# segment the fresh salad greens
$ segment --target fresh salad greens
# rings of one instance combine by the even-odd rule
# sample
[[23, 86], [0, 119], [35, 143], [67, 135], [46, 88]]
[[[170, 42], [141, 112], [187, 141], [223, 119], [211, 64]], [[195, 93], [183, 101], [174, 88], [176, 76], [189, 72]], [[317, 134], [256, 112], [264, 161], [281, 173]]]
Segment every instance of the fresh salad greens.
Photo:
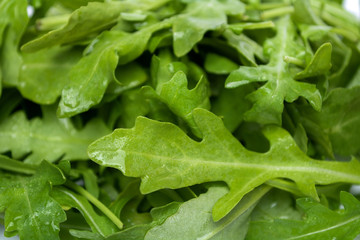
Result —
[[0, 0], [0, 224], [5, 226], [5, 237], [17, 236], [21, 239], [47, 240], [51, 239], [130, 240], [163, 240], [222, 239], [226, 240], [355, 239], [360, 233], [360, 194], [352, 190], [360, 183], [360, 21], [342, 8], [342, 0], [113, 0], [106, 1], [75, 0]]

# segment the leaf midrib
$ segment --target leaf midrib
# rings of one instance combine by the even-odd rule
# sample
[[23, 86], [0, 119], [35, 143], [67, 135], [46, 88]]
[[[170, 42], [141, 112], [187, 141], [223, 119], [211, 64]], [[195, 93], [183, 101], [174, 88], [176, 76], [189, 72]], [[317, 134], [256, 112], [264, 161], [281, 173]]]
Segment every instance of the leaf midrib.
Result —
[[330, 231], [337, 228], [343, 227], [343, 226], [358, 220], [360, 220], [360, 215], [357, 216], [349, 219], [347, 221], [341, 222], [340, 223], [329, 227], [323, 228], [313, 232], [307, 233], [302, 235], [289, 238], [287, 238], [287, 240], [302, 239], [300, 238], [307, 237], [313, 235], [320, 234], [327, 231]]

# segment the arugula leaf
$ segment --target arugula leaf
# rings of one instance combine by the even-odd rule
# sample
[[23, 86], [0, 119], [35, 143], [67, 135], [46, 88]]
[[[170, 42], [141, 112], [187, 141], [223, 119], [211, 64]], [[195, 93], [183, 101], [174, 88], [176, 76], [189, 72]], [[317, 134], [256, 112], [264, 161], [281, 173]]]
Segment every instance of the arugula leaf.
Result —
[[150, 212], [153, 219], [152, 223], [138, 225], [128, 228], [123, 231], [113, 234], [106, 238], [106, 240], [126, 239], [131, 240], [144, 239], [145, 235], [149, 229], [150, 229], [155, 226], [162, 224], [167, 218], [177, 212], [179, 208], [180, 204], [176, 202], [174, 202], [169, 204], [162, 207], [154, 208]]
[[[255, 206], [256, 200], [246, 206], [246, 204], [240, 204], [225, 218], [215, 223], [212, 218], [211, 214], [211, 210], [215, 202], [225, 194], [228, 192], [227, 187], [216, 185], [209, 188], [207, 192], [194, 199], [192, 199], [180, 205], [179, 210], [173, 215], [168, 217], [165, 222], [150, 229], [145, 236], [144, 240], [161, 239], [182, 239], [238, 239], [236, 240], [244, 239], [247, 231], [249, 216]], [[255, 193], [260, 196], [253, 196], [255, 199], [267, 192], [268, 188], [260, 189]], [[243, 207], [246, 209], [244, 213]]]
[[[294, 80], [292, 70], [282, 59], [286, 56], [300, 56], [304, 51], [302, 47], [293, 41], [296, 36], [295, 27], [288, 17], [283, 17], [276, 22], [277, 35], [273, 38], [266, 41], [264, 50], [270, 57], [270, 62], [266, 65], [255, 67], [246, 67], [242, 66], [237, 70], [232, 72], [226, 81], [226, 87], [231, 88], [246, 84], [250, 82], [267, 82], [263, 86], [248, 96], [250, 100], [255, 103], [249, 111], [245, 113], [245, 119], [249, 121], [255, 121], [264, 124], [276, 124], [281, 125], [281, 114], [283, 110], [283, 101], [292, 102], [301, 96], [308, 100], [314, 109], [318, 111], [321, 109], [321, 96], [315, 85]], [[275, 50], [277, 46], [283, 46], [280, 51]]]
[[350, 163], [317, 161], [306, 156], [298, 147], [290, 135], [283, 129], [273, 126], [267, 127], [264, 133], [270, 142], [270, 150], [265, 153], [252, 152], [246, 149], [228, 132], [219, 118], [206, 110], [196, 108], [193, 112], [194, 120], [203, 135], [203, 140], [199, 143], [189, 138], [177, 127], [168, 123], [162, 123], [139, 117], [133, 129], [118, 129], [111, 134], [100, 139], [90, 145], [88, 151], [90, 158], [101, 165], [117, 168], [127, 176], [138, 177], [142, 178], [140, 189], [142, 193], [147, 193], [164, 188], [179, 188], [210, 181], [226, 181], [231, 191], [214, 204], [213, 217], [216, 222], [222, 218], [241, 200], [243, 196], [254, 188], [264, 183], [268, 180], [278, 178], [287, 178], [293, 180], [304, 194], [317, 198], [315, 184], [329, 184], [337, 182], [360, 182], [357, 172], [360, 167], [359, 162], [354, 158]]
[[65, 188], [61, 187], [57, 187], [52, 190], [51, 195], [60, 205], [67, 209], [71, 208], [75, 208], [79, 210], [84, 217], [86, 221], [89, 225], [94, 233], [98, 233], [102, 236], [107, 236], [113, 233], [118, 229], [116, 227], [107, 217], [98, 215], [94, 210], [91, 205], [86, 198], [71, 191]]
[[130, 12], [136, 10], [145, 10], [155, 8], [161, 6], [169, 0], [158, 0], [154, 3], [147, 1], [132, 1], [110, 2], [91, 2], [86, 6], [81, 7], [72, 13], [66, 25], [62, 28], [50, 32], [39, 38], [25, 44], [22, 48], [23, 51], [30, 52], [53, 46], [72, 43], [88, 38], [102, 30], [107, 29], [114, 25], [117, 21], [121, 12]]
[[202, 0], [198, 1], [190, 1], [184, 13], [177, 17], [173, 24], [173, 43], [175, 55], [179, 57], [183, 56], [189, 52], [204, 36], [205, 32], [218, 29], [227, 23], [227, 14], [232, 15], [242, 14], [245, 11], [243, 3], [235, 0], [228, 0], [224, 1], [214, 0], [206, 1], [208, 0]]
[[331, 66], [331, 59], [332, 45], [329, 43], [325, 43], [319, 47], [309, 63], [305, 68], [304, 70], [296, 74], [295, 79], [300, 79], [312, 77], [321, 75], [325, 74], [330, 70]]
[[45, 159], [52, 162], [60, 158], [70, 160], [84, 160], [88, 159], [86, 152], [88, 144], [109, 131], [105, 125], [98, 119], [94, 119], [87, 124], [83, 129], [77, 130], [72, 124], [70, 119], [57, 119], [55, 115], [54, 107], [49, 105], [48, 107], [42, 106], [43, 118], [35, 118], [31, 120], [27, 119], [24, 111], [18, 111], [5, 120], [0, 125], [0, 152], [2, 153], [11, 150], [13, 158], [22, 158], [25, 154], [32, 153], [26, 157], [24, 161], [34, 164], [38, 164]]
[[71, 80], [70, 84], [64, 88], [59, 105], [58, 114], [61, 117], [70, 117], [82, 112], [89, 110], [93, 106], [100, 102], [110, 81], [114, 79], [114, 73], [115, 69], [118, 64], [125, 64], [137, 58], [144, 51], [152, 33], [161, 29], [169, 26], [169, 22], [164, 21], [157, 24], [152, 25], [132, 34], [128, 34], [118, 31], [113, 31], [105, 32], [90, 45], [87, 50], [89, 54], [81, 59], [74, 67], [71, 71], [69, 77]]
[[24, 97], [40, 104], [53, 104], [61, 94], [62, 89], [68, 84], [68, 74], [70, 70], [80, 58], [81, 54], [80, 52], [70, 48], [57, 48], [46, 49], [33, 54], [22, 54], [23, 61], [19, 75], [18, 89]]
[[25, 0], [14, 1], [10, 1], [2, 0], [0, 3], [0, 97], [1, 95], [1, 88], [2, 84], [14, 86], [17, 85], [19, 72], [21, 63], [21, 57], [18, 51], [18, 46], [21, 39], [22, 35], [25, 31], [28, 20], [26, 9], [27, 3]]
[[359, 201], [349, 193], [345, 192], [340, 192], [340, 200], [344, 207], [344, 210], [336, 211], [331, 210], [317, 202], [311, 199], [306, 198], [298, 199], [297, 204], [300, 209], [306, 213], [305, 220], [276, 219], [270, 222], [268, 221], [255, 221], [251, 223], [248, 236], [248, 239], [274, 239], [278, 240], [283, 239], [305, 239], [309, 240], [316, 239], [342, 239], [347, 240], [354, 239], [360, 232], [359, 228], [360, 222]]
[[[314, 128], [319, 130], [321, 135], [328, 137], [330, 145], [329, 148], [332, 148], [335, 153], [343, 156], [354, 155], [360, 152], [359, 142], [360, 126], [359, 108], [360, 96], [360, 87], [355, 87], [351, 89], [334, 89], [325, 100], [323, 104], [323, 110], [319, 113], [314, 111], [308, 107], [304, 106], [298, 106], [303, 117], [303, 123], [308, 132], [312, 132]], [[321, 141], [317, 136], [312, 136], [316, 142]]]
[[[199, 135], [199, 131], [193, 120], [191, 112], [196, 108], [210, 109], [210, 100], [209, 102], [210, 91], [209, 84], [203, 72], [198, 66], [193, 63], [186, 64], [179, 62], [172, 62], [172, 56], [169, 52], [165, 51], [158, 57], [154, 57], [152, 60], [152, 78], [156, 85], [155, 91], [151, 88], [146, 86], [142, 89], [145, 94], [156, 99], [158, 99], [166, 104], [172, 112], [183, 119], [190, 127], [196, 135]], [[191, 74], [197, 83], [193, 89], [189, 90], [188, 87]]]
[[44, 161], [41, 164], [35, 174], [31, 177], [7, 174], [0, 172], [0, 212], [5, 212], [5, 235], [9, 237], [19, 234], [20, 239], [60, 239], [58, 235], [60, 228], [58, 224], [66, 220], [66, 216], [59, 204], [52, 198], [48, 195], [52, 185], [59, 185], [65, 183], [65, 178], [61, 171], [56, 167]]

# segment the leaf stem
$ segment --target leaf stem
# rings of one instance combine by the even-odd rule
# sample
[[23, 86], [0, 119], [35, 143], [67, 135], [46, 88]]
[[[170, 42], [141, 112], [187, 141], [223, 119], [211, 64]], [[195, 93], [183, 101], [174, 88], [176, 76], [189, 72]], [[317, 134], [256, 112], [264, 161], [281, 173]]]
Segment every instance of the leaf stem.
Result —
[[292, 6], [286, 6], [288, 7], [284, 7], [268, 10], [261, 13], [261, 19], [268, 19], [277, 17], [285, 15], [293, 12], [294, 11], [294, 7]]
[[273, 179], [267, 181], [266, 184], [272, 187], [280, 189], [291, 193], [297, 196], [304, 196], [304, 195], [298, 188], [295, 183], [292, 183], [292, 182], [280, 179]]
[[290, 5], [287, 3], [263, 3], [261, 4], [251, 5], [247, 5], [246, 8], [248, 10], [256, 9], [257, 10], [266, 10], [278, 8]]
[[0, 168], [6, 170], [24, 174], [32, 175], [33, 174], [36, 172], [36, 166], [24, 163], [20, 161], [12, 159], [6, 156], [2, 155], [0, 155]]
[[297, 58], [289, 56], [284, 56], [283, 60], [287, 63], [289, 63], [305, 68], [305, 64], [304, 61], [301, 60]]
[[253, 23], [240, 23], [228, 25], [228, 26], [234, 33], [239, 34], [244, 30], [251, 30], [260, 29], [271, 28], [275, 27], [275, 24], [271, 21], [263, 21], [265, 22]]
[[96, 198], [88, 192], [83, 188], [76, 184], [70, 181], [68, 181], [64, 184], [67, 186], [72, 189], [76, 191], [80, 194], [86, 198], [92, 203], [108, 217], [119, 229], [122, 229], [123, 228], [123, 224], [119, 218], [101, 202]]

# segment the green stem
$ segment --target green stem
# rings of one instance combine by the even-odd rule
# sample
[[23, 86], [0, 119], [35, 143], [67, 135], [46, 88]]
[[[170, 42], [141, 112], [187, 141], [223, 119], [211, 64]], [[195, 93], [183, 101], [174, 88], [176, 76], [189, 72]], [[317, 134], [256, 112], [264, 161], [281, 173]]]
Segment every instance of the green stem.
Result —
[[358, 41], [360, 37], [360, 36], [359, 36], [351, 31], [347, 30], [348, 29], [338, 28], [332, 28], [330, 31], [338, 34], [341, 35], [349, 40], [349, 41], [354, 42]]
[[248, 10], [256, 9], [257, 10], [266, 10], [278, 8], [284, 7], [290, 5], [287, 3], [261, 3], [263, 4], [255, 5], [247, 5], [246, 8]]
[[305, 65], [304, 61], [301, 60], [294, 57], [288, 56], [284, 56], [283, 60], [287, 63], [290, 63], [304, 68], [305, 66]]
[[292, 6], [286, 6], [288, 7], [283, 7], [269, 10], [262, 12], [261, 17], [263, 19], [269, 19], [285, 15], [293, 12], [294, 11], [294, 7]]
[[109, 218], [119, 229], [122, 229], [123, 228], [123, 224], [120, 219], [101, 202], [96, 198], [84, 189], [78, 185], [70, 181], [67, 181], [65, 185], [72, 189], [76, 191], [80, 194], [86, 198], [93, 204]]
[[272, 187], [276, 188], [292, 193], [297, 196], [304, 196], [304, 195], [298, 188], [295, 183], [288, 181], [280, 179], [272, 179], [274, 180], [269, 180], [265, 183], [268, 185]]
[[0, 168], [9, 171], [11, 171], [19, 173], [31, 175], [35, 173], [36, 171], [36, 166], [27, 164], [17, 160], [15, 160], [3, 155], [0, 155]]
[[63, 25], [67, 23], [70, 17], [70, 14], [63, 14], [65, 15], [60, 15], [43, 18], [36, 21], [36, 29], [39, 31], [48, 31], [56, 29]]
[[244, 30], [251, 30], [260, 29], [271, 28], [275, 27], [275, 24], [271, 21], [263, 21], [265, 22], [253, 23], [240, 23], [228, 25], [228, 26], [234, 33], [239, 34]]

